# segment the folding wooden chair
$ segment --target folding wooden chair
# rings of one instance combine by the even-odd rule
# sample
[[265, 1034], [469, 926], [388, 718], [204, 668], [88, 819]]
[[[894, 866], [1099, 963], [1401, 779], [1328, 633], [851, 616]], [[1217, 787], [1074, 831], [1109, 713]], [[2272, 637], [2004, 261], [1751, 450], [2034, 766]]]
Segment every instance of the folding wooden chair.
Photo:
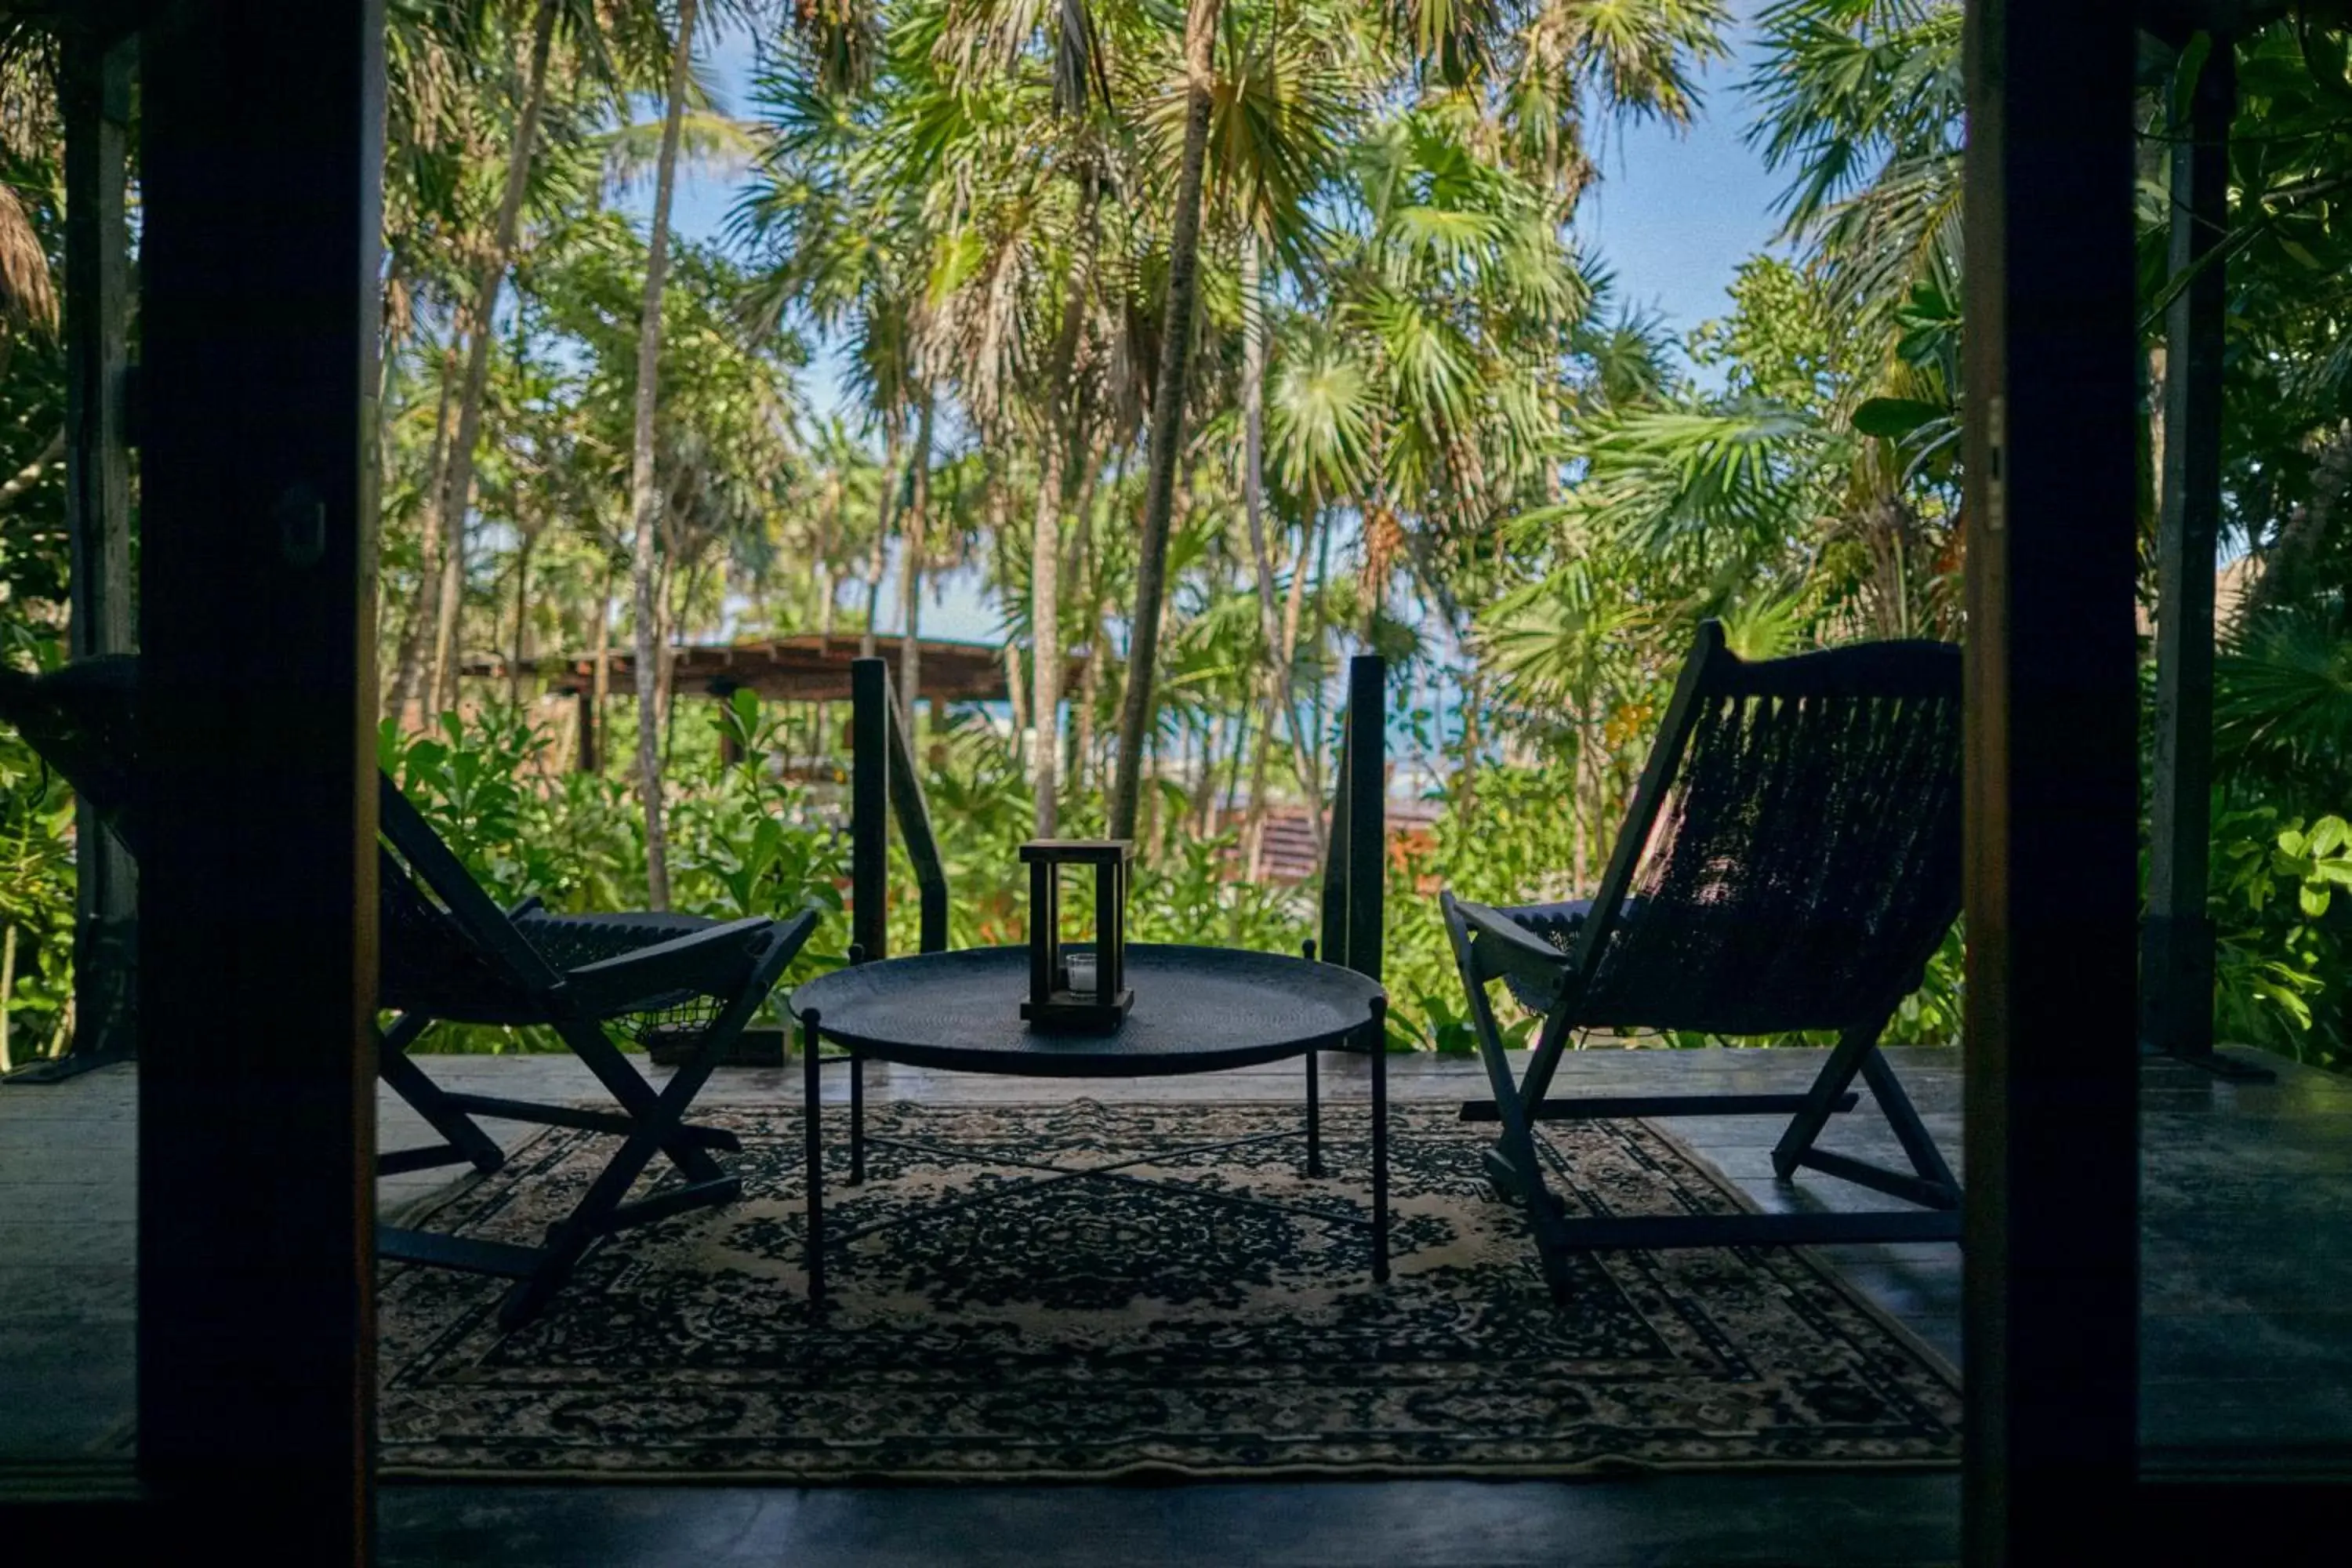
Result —
[[[379, 1075], [440, 1135], [441, 1143], [378, 1156], [379, 1175], [469, 1162], [485, 1173], [503, 1165], [504, 1152], [474, 1119], [482, 1116], [617, 1134], [624, 1142], [572, 1210], [539, 1245], [528, 1246], [392, 1226], [377, 1228], [381, 1257], [516, 1278], [500, 1316], [511, 1327], [543, 1307], [590, 1245], [616, 1230], [740, 1196], [740, 1178], [720, 1168], [712, 1152], [740, 1147], [730, 1132], [686, 1122], [684, 1114], [816, 924], [814, 910], [782, 922], [757, 917], [728, 922], [670, 914], [551, 915], [532, 901], [502, 911], [388, 777], [380, 777], [380, 1006], [397, 1015], [379, 1034]], [[84, 795], [135, 857], [140, 844], [135, 658], [109, 655], [37, 678], [0, 671], [0, 711]], [[551, 1027], [618, 1103], [611, 1111], [450, 1091], [434, 1081], [407, 1053], [435, 1022]], [[608, 1026], [646, 1041], [660, 1037], [691, 1041], [686, 1060], [657, 1090], [612, 1041]], [[676, 1166], [678, 1182], [628, 1203], [628, 1191], [657, 1154]]]
[[[1961, 663], [1955, 646], [1891, 641], [1749, 664], [1728, 652], [1719, 623], [1707, 622], [1680, 679], [1594, 900], [1496, 909], [1444, 895], [1440, 900], [1494, 1098], [1465, 1105], [1464, 1119], [1500, 1123], [1486, 1167], [1499, 1187], [1525, 1202], [1548, 1280], [1564, 1294], [1569, 1253], [1591, 1248], [1958, 1239], [1960, 1188], [1880, 1049], [1880, 1037], [1960, 911]], [[1536, 1126], [1573, 1118], [1750, 1114], [1790, 1115], [1772, 1161], [1783, 1180], [1808, 1167], [1916, 1205], [1901, 1211], [1570, 1216], [1546, 1182]], [[1554, 1100], [1549, 1091], [1570, 1037], [1596, 1027], [1673, 1029], [1737, 1037], [1814, 1029], [1839, 1033], [1811, 1089], [1801, 1094], [1684, 1094]], [[1910, 1168], [1893, 1169], [1815, 1147], [1829, 1117], [1856, 1106], [1855, 1076], [1866, 1081]], [[1545, 1020], [1525, 1077], [1514, 1080], [1486, 988], [1497, 979]]]

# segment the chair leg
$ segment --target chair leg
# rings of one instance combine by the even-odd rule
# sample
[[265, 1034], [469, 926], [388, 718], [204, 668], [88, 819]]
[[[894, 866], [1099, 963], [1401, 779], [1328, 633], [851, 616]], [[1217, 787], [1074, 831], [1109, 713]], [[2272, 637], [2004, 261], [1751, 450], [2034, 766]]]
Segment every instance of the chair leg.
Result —
[[[612, 1042], [597, 1021], [579, 1016], [556, 1025], [557, 1030], [574, 1055], [582, 1060], [633, 1121], [642, 1125], [658, 1100], [658, 1091]], [[666, 1143], [663, 1151], [690, 1183], [716, 1180], [723, 1171], [708, 1151], [689, 1142]]]
[[1773, 1167], [1780, 1179], [1788, 1180], [1811, 1148], [1835, 1110], [1835, 1103], [1848, 1089], [1866, 1057], [1874, 1052], [1885, 1020], [1874, 1026], [1845, 1030], [1809, 1090], [1806, 1106], [1794, 1116], [1770, 1156]]
[[[1440, 900], [1459, 975], [1464, 985], [1478, 1048], [1493, 1091], [1500, 1129], [1496, 1146], [1487, 1152], [1486, 1166], [1498, 1186], [1523, 1201], [1546, 1281], [1556, 1299], [1565, 1300], [1571, 1287], [1562, 1235], [1562, 1205], [1546, 1184], [1529, 1121], [1500, 1038], [1483, 976], [1472, 951], [1467, 927], [1448, 894]], [[1567, 1031], [1564, 1012], [1548, 1017], [1538, 1056], [1549, 1046], [1556, 1052]]]
[[[1874, 1026], [1848, 1031], [1817, 1078], [1805, 1107], [1792, 1121], [1771, 1155], [1776, 1173], [1785, 1181], [1804, 1166], [1928, 1207], [1953, 1211], [1960, 1204], [1961, 1189], [1878, 1044], [1885, 1021]], [[1864, 1079], [1912, 1168], [1908, 1173], [1815, 1148], [1815, 1142], [1835, 1104], [1846, 1092], [1857, 1072]]]
[[803, 1077], [803, 1126], [806, 1230], [804, 1261], [809, 1282], [809, 1299], [813, 1313], [825, 1305], [825, 1236], [824, 1225], [823, 1156], [820, 1065], [821, 1033], [819, 1013], [813, 1008], [802, 1016], [802, 1045]]
[[433, 1019], [405, 1013], [377, 1036], [379, 1076], [453, 1149], [486, 1175], [501, 1168], [506, 1157], [502, 1148], [461, 1108], [450, 1102], [446, 1092], [407, 1055], [408, 1047], [429, 1028]]
[[[719, 1168], [708, 1152], [677, 1138], [679, 1125], [725, 1052], [763, 1001], [791, 954], [780, 940], [742, 976], [730, 1001], [707, 1028], [694, 1054], [656, 1094], [597, 1030], [598, 1041], [636, 1086], [638, 1100], [652, 1100], [635, 1112], [637, 1123], [568, 1216], [550, 1231], [541, 1268], [517, 1286], [500, 1306], [500, 1322], [509, 1329], [521, 1325], [545, 1306], [596, 1238], [609, 1232], [632, 1186], [656, 1156], [666, 1152], [686, 1173], [697, 1206], [729, 1201], [740, 1194], [740, 1181]], [[709, 1174], [700, 1173], [680, 1152], [690, 1152]]]
[[1863, 1073], [1916, 1173], [1926, 1181], [1958, 1196], [1959, 1185], [1883, 1051], [1874, 1047], [1864, 1057]]

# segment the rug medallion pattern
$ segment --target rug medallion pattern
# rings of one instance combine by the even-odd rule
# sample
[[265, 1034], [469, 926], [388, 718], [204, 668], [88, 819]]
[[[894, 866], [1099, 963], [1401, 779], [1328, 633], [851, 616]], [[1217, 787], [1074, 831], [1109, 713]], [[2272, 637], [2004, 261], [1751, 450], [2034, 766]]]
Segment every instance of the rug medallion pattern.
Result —
[[[386, 1472], [821, 1482], [1299, 1474], [1561, 1475], [1619, 1468], [1949, 1465], [1958, 1458], [1959, 1398], [1947, 1371], [1852, 1299], [1802, 1254], [1784, 1249], [1706, 1249], [1586, 1257], [1568, 1306], [1544, 1289], [1520, 1219], [1481, 1175], [1485, 1130], [1459, 1123], [1450, 1104], [1393, 1107], [1391, 1138], [1396, 1271], [1386, 1288], [1368, 1279], [1367, 1119], [1360, 1105], [1326, 1108], [1326, 1177], [1307, 1180], [1296, 1105], [1057, 1105], [871, 1108], [866, 1184], [847, 1188], [845, 1125], [831, 1127], [828, 1215], [836, 1237], [883, 1219], [901, 1222], [841, 1245], [827, 1309], [812, 1322], [802, 1264], [801, 1133], [792, 1112], [716, 1112], [744, 1141], [745, 1199], [633, 1230], [593, 1253], [545, 1315], [515, 1333], [496, 1325], [502, 1282], [421, 1268], [387, 1268], [381, 1296], [382, 1458]], [[1675, 1144], [1639, 1123], [1555, 1127], [1561, 1186], [1572, 1204], [1622, 1214], [1737, 1206]], [[426, 1223], [493, 1239], [535, 1240], [601, 1166], [598, 1135], [558, 1131], [528, 1143], [503, 1171], [446, 1199]], [[1118, 1174], [1054, 1182], [1039, 1166], [1116, 1167]]]

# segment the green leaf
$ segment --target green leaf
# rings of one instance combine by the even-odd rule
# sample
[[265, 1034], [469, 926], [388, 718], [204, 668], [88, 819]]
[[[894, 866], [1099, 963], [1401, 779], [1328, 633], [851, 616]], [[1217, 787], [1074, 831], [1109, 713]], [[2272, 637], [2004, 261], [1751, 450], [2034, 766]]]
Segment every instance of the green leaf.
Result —
[[1949, 416], [1950, 410], [1941, 405], [1919, 400], [1890, 397], [1874, 397], [1867, 400], [1856, 407], [1852, 418], [1853, 429], [1861, 434], [1888, 440], [1900, 440], [1930, 422]]
[[2193, 34], [2182, 47], [2177, 60], [2171, 87], [2169, 106], [2171, 123], [2177, 127], [2189, 124], [2191, 104], [2196, 86], [2211, 50], [2213, 41], [2210, 34], [2201, 30]]
[[2316, 919], [2326, 913], [2331, 899], [2331, 893], [2326, 887], [2306, 881], [2298, 890], [2300, 909], [2307, 918]]
[[2330, 816], [2320, 818], [2314, 826], [2309, 837], [2309, 851], [2315, 857], [2325, 858], [2332, 856], [2352, 840], [2352, 827], [2343, 817]]

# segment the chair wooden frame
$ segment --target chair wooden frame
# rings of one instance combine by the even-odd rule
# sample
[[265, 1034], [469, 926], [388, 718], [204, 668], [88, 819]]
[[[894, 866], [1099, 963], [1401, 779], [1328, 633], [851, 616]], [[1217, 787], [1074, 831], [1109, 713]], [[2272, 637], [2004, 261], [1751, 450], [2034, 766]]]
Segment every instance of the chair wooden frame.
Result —
[[[595, 1240], [621, 1229], [740, 1196], [741, 1180], [714, 1160], [713, 1152], [740, 1150], [732, 1133], [685, 1121], [686, 1111], [813, 931], [819, 914], [812, 909], [783, 921], [756, 917], [724, 922], [683, 916], [556, 916], [532, 900], [501, 910], [388, 775], [379, 774], [380, 910], [416, 908], [454, 958], [475, 965], [493, 998], [410, 985], [391, 1022], [377, 1030], [379, 1076], [436, 1132], [440, 1142], [377, 1155], [378, 1177], [467, 1163], [486, 1174], [504, 1165], [504, 1150], [474, 1119], [486, 1117], [613, 1134], [623, 1142], [570, 1213], [536, 1247], [382, 1225], [376, 1232], [380, 1258], [514, 1278], [499, 1315], [511, 1327], [540, 1311]], [[40, 678], [0, 670], [0, 711], [76, 789], [136, 858], [142, 836], [134, 655], [88, 658]], [[408, 1053], [435, 1022], [551, 1027], [611, 1095], [618, 1109], [604, 1110], [452, 1091], [436, 1083]], [[657, 1089], [605, 1034], [605, 1023], [663, 1010], [698, 996], [718, 1004], [716, 1014], [697, 1019], [688, 1058]], [[629, 1203], [629, 1189], [658, 1153], [677, 1167], [681, 1182]], [[593, 953], [576, 964], [558, 957], [567, 947]], [[395, 957], [397, 938], [387, 928], [383, 950]], [[579, 940], [592, 927], [605, 928], [599, 941]]]
[[[1553, 1079], [1571, 1037], [1604, 1021], [1580, 1016], [1612, 934], [1622, 927], [1636, 876], [1707, 698], [1805, 694], [1832, 655], [1748, 664], [1729, 654], [1719, 623], [1708, 622], [1682, 673], [1595, 899], [1564, 951], [1541, 939], [1504, 911], [1443, 893], [1440, 902], [1493, 1098], [1465, 1104], [1464, 1120], [1498, 1123], [1498, 1139], [1485, 1159], [1489, 1177], [1526, 1206], [1546, 1277], [1557, 1295], [1570, 1289], [1570, 1255], [1596, 1248], [1958, 1240], [1961, 1189], [1880, 1047], [1880, 1039], [1934, 946], [1907, 957], [1876, 994], [1862, 996], [1809, 1089], [1794, 1094], [1683, 1094], [1550, 1099]], [[1771, 1157], [1782, 1181], [1804, 1167], [1863, 1185], [1916, 1205], [1903, 1210], [1571, 1216], [1546, 1182], [1535, 1129], [1542, 1122], [1570, 1120], [1783, 1113], [1791, 1118]], [[1904, 1152], [1909, 1170], [1890, 1169], [1815, 1146], [1830, 1118], [1859, 1104], [1852, 1085], [1858, 1075], [1867, 1084]], [[1524, 1076], [1515, 1077], [1486, 988], [1504, 978], [1549, 999], [1542, 1030]], [[1883, 695], [1958, 698], [1958, 663], [1952, 658], [1947, 694], [1942, 671], [1900, 676]], [[1939, 934], [1959, 912], [1957, 885]]]
[[[542, 1309], [591, 1245], [603, 1235], [740, 1196], [740, 1177], [719, 1166], [712, 1151], [739, 1152], [740, 1142], [725, 1130], [689, 1124], [683, 1118], [715, 1068], [814, 931], [818, 916], [812, 909], [781, 922], [759, 917], [685, 926], [677, 936], [575, 967], [561, 968], [529, 939], [533, 923], [560, 928], [565, 918], [542, 914], [533, 900], [504, 911], [490, 899], [388, 777], [381, 779], [380, 826], [384, 838], [477, 949], [530, 998], [529, 1016], [503, 1016], [494, 1021], [541, 1025], [553, 1029], [619, 1105], [616, 1112], [451, 1091], [436, 1083], [406, 1052], [435, 1021], [467, 1021], [458, 1013], [412, 1007], [379, 1031], [379, 1075], [443, 1138], [443, 1143], [379, 1156], [378, 1174], [468, 1162], [486, 1173], [503, 1164], [503, 1151], [473, 1120], [481, 1116], [617, 1134], [625, 1140], [571, 1213], [535, 1247], [404, 1227], [378, 1226], [378, 1250], [383, 1258], [516, 1278], [499, 1316], [511, 1328]], [[724, 1000], [687, 1059], [657, 1090], [605, 1034], [604, 1022], [641, 1011], [647, 1001], [684, 990]], [[631, 1186], [657, 1154], [668, 1157], [683, 1181], [634, 1203], [625, 1201]], [[399, 864], [386, 864], [384, 876], [402, 875]]]

